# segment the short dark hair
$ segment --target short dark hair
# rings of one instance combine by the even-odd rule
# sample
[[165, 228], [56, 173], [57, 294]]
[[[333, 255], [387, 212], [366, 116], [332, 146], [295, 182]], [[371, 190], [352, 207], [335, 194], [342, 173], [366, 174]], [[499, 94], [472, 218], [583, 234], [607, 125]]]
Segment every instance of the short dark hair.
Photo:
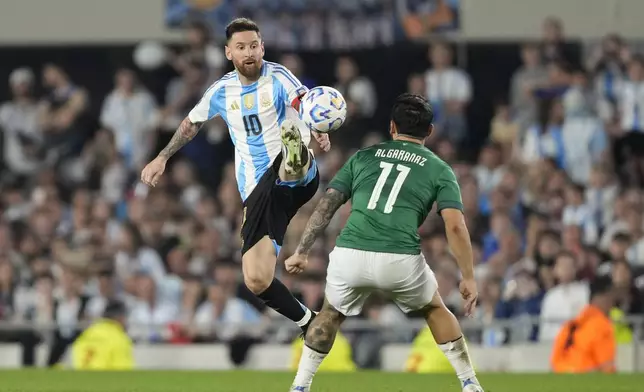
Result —
[[253, 31], [260, 34], [260, 31], [258, 26], [255, 22], [250, 19], [246, 18], [236, 18], [229, 23], [226, 27], [226, 39], [229, 40], [232, 38], [233, 34], [238, 32]]
[[429, 135], [429, 128], [431, 127], [434, 117], [432, 108], [429, 102], [423, 96], [405, 93], [398, 96], [396, 99], [391, 112], [391, 119], [396, 126], [398, 133], [416, 138], [423, 139]]
[[597, 296], [608, 293], [613, 289], [613, 283], [611, 277], [607, 276], [599, 276], [593, 280], [590, 284], [590, 298], [592, 299]]
[[106, 305], [103, 313], [103, 317], [109, 319], [116, 319], [127, 314], [127, 309], [124, 303], [120, 301], [116, 300], [110, 300]]

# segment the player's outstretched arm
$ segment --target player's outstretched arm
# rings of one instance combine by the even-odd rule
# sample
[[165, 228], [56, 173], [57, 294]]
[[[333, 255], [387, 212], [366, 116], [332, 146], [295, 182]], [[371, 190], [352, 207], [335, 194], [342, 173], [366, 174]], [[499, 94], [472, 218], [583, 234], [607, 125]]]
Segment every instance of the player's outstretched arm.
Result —
[[308, 254], [316, 239], [326, 228], [336, 212], [348, 199], [345, 194], [333, 188], [329, 188], [316, 207], [308, 222], [296, 251], [299, 254]]
[[142, 171], [141, 176], [141, 180], [143, 183], [153, 187], [157, 184], [164, 171], [168, 159], [191, 140], [195, 137], [203, 123], [199, 122], [193, 123], [187, 116], [182, 122], [168, 144], [159, 154], [156, 158], [149, 163]]
[[316, 207], [308, 222], [298, 246], [294, 254], [285, 261], [286, 271], [293, 274], [298, 274], [302, 272], [308, 263], [307, 258], [308, 254], [320, 233], [324, 231], [337, 210], [349, 199], [344, 193], [330, 187]]
[[184, 146], [194, 138], [199, 131], [203, 123], [193, 123], [187, 116], [181, 123], [168, 144], [166, 146], [158, 155], [167, 161], [167, 160]]
[[466, 225], [463, 213], [459, 209], [453, 208], [446, 208], [441, 211], [441, 216], [443, 217], [448, 244], [456, 260], [462, 275], [462, 281], [460, 285], [461, 294], [465, 302], [465, 313], [469, 316], [474, 309], [478, 296], [476, 285], [474, 278], [473, 255], [470, 235]]

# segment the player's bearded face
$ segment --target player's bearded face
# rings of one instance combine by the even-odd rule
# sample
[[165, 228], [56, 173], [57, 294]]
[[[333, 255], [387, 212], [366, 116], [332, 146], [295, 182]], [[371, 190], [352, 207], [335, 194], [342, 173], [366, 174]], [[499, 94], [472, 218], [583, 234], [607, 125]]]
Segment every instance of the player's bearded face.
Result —
[[226, 48], [226, 54], [229, 60], [231, 60], [237, 71], [245, 77], [251, 79], [255, 79], [259, 77], [264, 53], [264, 48], [260, 36], [254, 31], [236, 32], [231, 38]]

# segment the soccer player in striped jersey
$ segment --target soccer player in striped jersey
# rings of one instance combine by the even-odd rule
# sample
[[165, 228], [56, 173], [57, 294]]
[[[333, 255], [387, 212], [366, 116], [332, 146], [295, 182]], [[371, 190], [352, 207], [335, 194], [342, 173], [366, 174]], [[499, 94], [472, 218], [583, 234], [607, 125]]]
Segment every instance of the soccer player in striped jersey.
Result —
[[[319, 187], [319, 176], [316, 163], [308, 148], [311, 136], [308, 129], [300, 134], [298, 111], [301, 97], [309, 90], [287, 69], [281, 65], [263, 60], [264, 46], [258, 26], [250, 19], [240, 18], [232, 21], [226, 28], [227, 43], [225, 47], [226, 57], [233, 62], [235, 70], [225, 75], [208, 89], [200, 101], [183, 121], [171, 140], [158, 156], [143, 169], [141, 177], [144, 183], [154, 187], [163, 173], [167, 160], [195, 136], [203, 123], [220, 115], [228, 126], [230, 136], [235, 148], [235, 165], [239, 192], [243, 201], [242, 246], [242, 267], [246, 286], [267, 305], [293, 321], [305, 332], [314, 316], [313, 312], [297, 301], [284, 284], [274, 277], [276, 262], [288, 224], [299, 208], [313, 197]], [[313, 133], [315, 139], [326, 152], [330, 147], [328, 135]]]

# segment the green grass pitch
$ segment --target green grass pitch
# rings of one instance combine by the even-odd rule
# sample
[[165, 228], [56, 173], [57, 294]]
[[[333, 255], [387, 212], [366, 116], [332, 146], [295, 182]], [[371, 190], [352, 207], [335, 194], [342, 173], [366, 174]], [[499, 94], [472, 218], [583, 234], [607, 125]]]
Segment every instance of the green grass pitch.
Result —
[[[22, 370], [18, 371], [0, 371], [0, 392], [256, 392], [287, 392], [295, 373], [238, 371], [226, 372], [190, 372], [168, 371], [99, 372], [93, 373], [58, 370]], [[627, 392], [644, 391], [644, 373], [629, 375], [600, 375], [562, 376], [546, 374], [480, 374], [479, 379], [488, 392], [567, 392], [572, 391], [595, 392]], [[460, 392], [460, 386], [453, 375], [418, 375], [372, 372], [359, 372], [351, 374], [322, 373], [317, 375], [311, 392], [345, 392]]]

